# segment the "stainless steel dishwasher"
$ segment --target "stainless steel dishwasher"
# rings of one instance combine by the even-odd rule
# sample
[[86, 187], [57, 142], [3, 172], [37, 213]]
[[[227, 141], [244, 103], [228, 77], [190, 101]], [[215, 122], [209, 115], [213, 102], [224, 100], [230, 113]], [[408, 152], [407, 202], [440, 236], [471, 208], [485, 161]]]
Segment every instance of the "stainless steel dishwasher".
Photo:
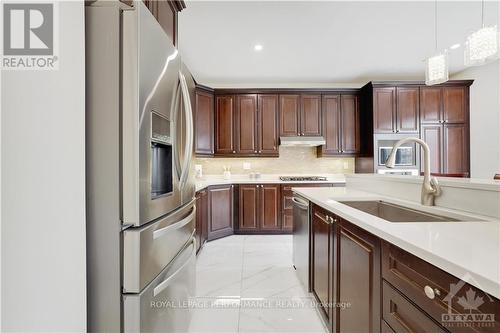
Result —
[[299, 278], [308, 292], [310, 291], [310, 268], [309, 270], [310, 252], [309, 235], [310, 235], [309, 212], [309, 201], [306, 199], [294, 193], [292, 200], [293, 204], [293, 219], [294, 223], [293, 234], [293, 264]]

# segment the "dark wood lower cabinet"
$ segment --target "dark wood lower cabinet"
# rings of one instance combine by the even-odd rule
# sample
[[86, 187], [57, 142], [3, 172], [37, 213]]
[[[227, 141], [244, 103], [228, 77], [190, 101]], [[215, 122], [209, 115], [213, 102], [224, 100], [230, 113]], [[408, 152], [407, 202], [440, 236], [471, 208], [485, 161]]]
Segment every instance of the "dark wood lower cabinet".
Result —
[[382, 306], [383, 310], [383, 318], [386, 323], [392, 327], [395, 332], [420, 333], [446, 333], [447, 331], [440, 325], [435, 322], [390, 285], [384, 281], [383, 284], [383, 302]]
[[281, 232], [280, 209], [280, 185], [274, 184], [243, 184], [239, 186], [239, 198], [238, 202], [239, 218], [237, 233], [256, 233]]
[[311, 289], [313, 294], [321, 307], [320, 312], [323, 316], [329, 328], [334, 327], [337, 310], [333, 305], [334, 301], [337, 297], [336, 294], [337, 286], [336, 276], [337, 254], [338, 218], [327, 211], [313, 204], [311, 214], [311, 234], [310, 238], [311, 246], [311, 276], [312, 274]]
[[197, 243], [197, 253], [208, 239], [208, 191], [205, 189], [196, 193], [196, 231], [195, 236]]
[[208, 240], [211, 240], [233, 234], [233, 193], [234, 185], [219, 185], [215, 186], [210, 186], [208, 190], [208, 209], [209, 217]]
[[339, 302], [351, 305], [339, 311], [339, 316], [337, 332], [380, 332], [380, 303], [381, 295], [380, 285], [381, 281], [380, 266], [380, 239], [377, 237], [359, 228], [344, 220], [341, 220], [341, 226], [339, 234], [339, 249], [338, 298]]

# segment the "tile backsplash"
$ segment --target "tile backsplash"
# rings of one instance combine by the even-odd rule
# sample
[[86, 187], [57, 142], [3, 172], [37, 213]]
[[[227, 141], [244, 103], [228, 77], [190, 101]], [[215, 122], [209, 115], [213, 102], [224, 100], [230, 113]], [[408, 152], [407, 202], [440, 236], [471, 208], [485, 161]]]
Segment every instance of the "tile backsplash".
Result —
[[[315, 174], [354, 173], [355, 163], [355, 158], [343, 158], [325, 157], [317, 158], [316, 151], [316, 147], [289, 147], [279, 146], [279, 158], [254, 158], [250, 157], [232, 158], [197, 158], [196, 163], [202, 166], [204, 175], [217, 175], [223, 173], [223, 166], [230, 166], [232, 174], [246, 174], [252, 172], [259, 172], [263, 174]], [[243, 170], [243, 162], [251, 164], [251, 170]]]

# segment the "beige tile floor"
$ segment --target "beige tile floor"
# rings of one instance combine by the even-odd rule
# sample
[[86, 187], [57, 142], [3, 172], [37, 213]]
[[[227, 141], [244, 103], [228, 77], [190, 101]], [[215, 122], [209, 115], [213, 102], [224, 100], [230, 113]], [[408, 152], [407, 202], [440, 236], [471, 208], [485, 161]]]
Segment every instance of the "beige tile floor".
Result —
[[291, 332], [326, 333], [325, 328], [315, 306], [314, 298], [303, 287], [297, 277], [292, 262], [292, 235], [235, 235], [207, 243], [197, 258], [197, 271], [196, 306], [193, 310], [189, 332]]

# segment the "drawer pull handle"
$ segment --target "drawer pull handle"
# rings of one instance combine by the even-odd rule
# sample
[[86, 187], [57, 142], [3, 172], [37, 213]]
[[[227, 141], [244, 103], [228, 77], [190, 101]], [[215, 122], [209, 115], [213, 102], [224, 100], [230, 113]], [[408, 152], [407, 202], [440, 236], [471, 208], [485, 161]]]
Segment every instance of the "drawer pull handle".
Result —
[[427, 285], [424, 288], [424, 292], [429, 299], [433, 299], [437, 296], [440, 296], [441, 293], [440, 292], [438, 289], [435, 289]]

